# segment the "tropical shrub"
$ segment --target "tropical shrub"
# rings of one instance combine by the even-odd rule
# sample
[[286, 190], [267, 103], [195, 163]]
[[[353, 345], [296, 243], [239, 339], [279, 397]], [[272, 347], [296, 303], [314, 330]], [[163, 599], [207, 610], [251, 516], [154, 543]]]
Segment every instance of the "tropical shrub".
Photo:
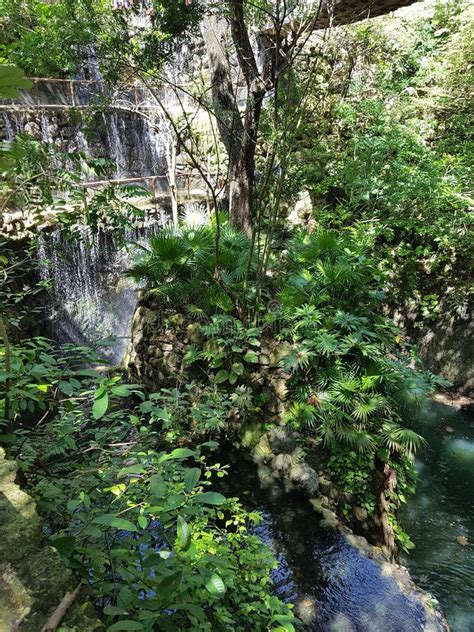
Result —
[[181, 308], [197, 318], [205, 318], [211, 313], [230, 313], [244, 310], [251, 293], [247, 283], [247, 273], [254, 268], [253, 260], [249, 260], [249, 242], [247, 237], [227, 223], [223, 223], [219, 235], [214, 227], [210, 225], [199, 226], [167, 227], [151, 238], [148, 247], [140, 259], [127, 273], [135, 279], [145, 281], [150, 296], [160, 301], [164, 309], [171, 307], [176, 311]]
[[[122, 383], [118, 375], [109, 375], [80, 365], [92, 355], [71, 347], [69, 356], [56, 357], [50, 342], [41, 339], [30, 344], [38, 346], [38, 354], [30, 357], [27, 349], [12, 348], [13, 358], [25, 358], [18, 367], [14, 361], [10, 394], [14, 411], [25, 398], [48, 412], [32, 428], [17, 426], [9, 438], [9, 450], [16, 459], [40, 509], [47, 514], [52, 543], [83, 583], [89, 586], [110, 630], [197, 629], [229, 629], [294, 630], [291, 609], [270, 594], [271, 582], [269, 573], [275, 562], [258, 538], [248, 533], [249, 525], [258, 523], [258, 514], [245, 512], [236, 499], [227, 499], [210, 487], [213, 474], [221, 478], [227, 469], [217, 464], [207, 466], [203, 452], [218, 445], [211, 441], [197, 448], [180, 447], [166, 452], [161, 446], [168, 419], [159, 405], [167, 406], [170, 413], [191, 414], [193, 407], [190, 397], [184, 406], [169, 406], [178, 393], [168, 392], [157, 394], [135, 406], [133, 402], [144, 398], [138, 386]], [[227, 404], [218, 393], [215, 400], [206, 392], [192, 421], [202, 422], [207, 432]], [[49, 394], [53, 403], [38, 398]]]
[[216, 372], [214, 379], [215, 384], [228, 383], [233, 386], [244, 373], [248, 366], [258, 361], [258, 352], [261, 345], [260, 338], [262, 334], [262, 327], [247, 327], [239, 320], [228, 315], [213, 315], [209, 323], [202, 326], [200, 330], [204, 339], [201, 350], [194, 345], [189, 348], [184, 358], [188, 365], [200, 360], [204, 360], [209, 369]]
[[[409, 469], [409, 460], [422, 443], [422, 438], [404, 424], [407, 407], [421, 402], [426, 392], [441, 382], [432, 375], [409, 368], [410, 351], [394, 323], [382, 315], [381, 305], [384, 295], [379, 289], [382, 280], [375, 264], [363, 244], [328, 231], [300, 233], [291, 242], [283, 267], [280, 296], [282, 328], [278, 337], [291, 342], [291, 349], [281, 362], [282, 367], [291, 374], [290, 387], [293, 403], [288, 412], [287, 422], [301, 433], [314, 437], [327, 449], [329, 456], [328, 465], [344, 491], [354, 496], [373, 518], [376, 507], [374, 474], [378, 463], [398, 463]], [[395, 497], [392, 505], [395, 512], [398, 501]]]
[[158, 425], [165, 439], [169, 443], [189, 440], [194, 442], [205, 437], [219, 436], [225, 434], [232, 420], [237, 416], [244, 417], [252, 408], [252, 396], [246, 387], [242, 385], [231, 394], [219, 388], [217, 384], [206, 385], [191, 381], [180, 388], [167, 389], [163, 388], [158, 392], [150, 394], [147, 400], [140, 405], [141, 412], [150, 414], [149, 420], [150, 426]]

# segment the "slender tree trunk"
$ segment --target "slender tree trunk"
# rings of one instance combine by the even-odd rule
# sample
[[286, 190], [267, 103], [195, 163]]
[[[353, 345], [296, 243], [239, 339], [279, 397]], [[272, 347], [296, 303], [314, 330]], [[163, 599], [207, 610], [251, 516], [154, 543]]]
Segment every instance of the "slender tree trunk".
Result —
[[171, 197], [172, 217], [173, 224], [175, 228], [178, 226], [178, 200], [177, 195], [176, 172], [176, 142], [171, 138], [168, 150], [168, 178]]
[[[9, 374], [11, 369], [11, 348], [6, 325], [2, 315], [0, 315], [0, 337], [3, 341], [4, 349], [4, 368], [6, 373]], [[9, 395], [10, 387], [10, 378], [7, 376], [4, 386], [4, 417], [8, 422], [10, 415], [10, 399]]]
[[393, 528], [389, 522], [390, 506], [390, 499], [393, 495], [397, 486], [397, 476], [396, 471], [387, 464], [383, 463], [377, 459], [376, 461], [377, 495], [377, 520], [381, 543], [386, 552], [391, 559], [395, 558], [397, 550]]
[[229, 38], [229, 30], [226, 20], [221, 16], [209, 14], [203, 22], [202, 31], [206, 44], [210, 68], [213, 99], [220, 136], [228, 154], [229, 166], [229, 211], [232, 224], [250, 236], [252, 231], [252, 202], [255, 174], [255, 154], [259, 119], [263, 95], [255, 102], [249, 91], [243, 122], [238, 106], [237, 94], [232, 79], [227, 42]]
[[250, 236], [252, 231], [251, 210], [251, 195], [253, 187], [253, 175], [247, 173], [245, 162], [245, 157], [241, 151], [240, 155], [232, 160], [229, 165], [229, 212], [232, 224], [237, 228]]

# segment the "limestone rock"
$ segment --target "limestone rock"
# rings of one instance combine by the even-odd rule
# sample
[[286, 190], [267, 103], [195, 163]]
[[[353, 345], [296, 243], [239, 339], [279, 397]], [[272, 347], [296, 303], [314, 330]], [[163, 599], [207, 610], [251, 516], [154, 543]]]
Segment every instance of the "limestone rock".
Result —
[[283, 341], [277, 345], [269, 351], [270, 366], [273, 368], [279, 367], [282, 358], [289, 354], [291, 350], [291, 344], [285, 341]]
[[190, 343], [195, 344], [201, 344], [202, 340], [201, 326], [197, 323], [190, 323], [187, 327], [187, 336]]
[[287, 400], [288, 396], [288, 390], [287, 381], [284, 377], [276, 376], [271, 378], [271, 383], [273, 391], [278, 399], [283, 402]]
[[291, 454], [296, 448], [296, 442], [292, 432], [288, 429], [284, 427], [275, 427], [270, 430], [268, 437], [270, 447], [273, 453], [284, 453]]
[[292, 462], [291, 456], [288, 454], [280, 453], [275, 456], [272, 462], [272, 465], [279, 473], [284, 474], [291, 468]]
[[272, 460], [273, 454], [268, 441], [268, 437], [265, 433], [261, 438], [257, 444], [254, 449], [254, 456], [257, 462], [266, 462]]
[[353, 509], [353, 515], [356, 520], [361, 523], [362, 523], [366, 520], [368, 515], [367, 510], [359, 506], [354, 506]]
[[[46, 545], [42, 533], [42, 522], [36, 512], [34, 501], [15, 483], [16, 467], [14, 462], [6, 460], [4, 451], [0, 448], [0, 632], [10, 632], [15, 629], [24, 632], [38, 632], [63, 598], [65, 593], [75, 588], [77, 581], [65, 567], [56, 550]], [[96, 619], [94, 609], [80, 595], [66, 615], [63, 625], [85, 632], [102, 629], [102, 625]]]
[[294, 483], [296, 487], [309, 496], [313, 496], [317, 491], [319, 483], [319, 479], [316, 471], [307, 464], [303, 462], [304, 463], [293, 463], [289, 472], [290, 480]]

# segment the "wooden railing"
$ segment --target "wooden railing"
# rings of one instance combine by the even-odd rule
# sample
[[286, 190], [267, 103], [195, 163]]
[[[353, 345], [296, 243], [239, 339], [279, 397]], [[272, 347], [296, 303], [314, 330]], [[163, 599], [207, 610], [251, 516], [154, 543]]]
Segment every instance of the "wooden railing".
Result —
[[[100, 101], [107, 99], [109, 107], [114, 107], [114, 104], [126, 103], [128, 108], [138, 110], [157, 110], [161, 109], [159, 105], [148, 102], [149, 91], [137, 85], [116, 87], [112, 90], [103, 80], [69, 79], [63, 79], [36, 77], [29, 78], [33, 83], [33, 87], [29, 90], [24, 92], [24, 98], [14, 99], [1, 99], [0, 104], [0, 110], [23, 110], [33, 108], [60, 110], [89, 108], [93, 104], [99, 105]], [[51, 102], [46, 91], [41, 91], [41, 86], [46, 87], [50, 85], [62, 85], [66, 87], [62, 96], [68, 97], [67, 102]], [[79, 87], [87, 88], [87, 92], [80, 93]], [[180, 85], [175, 87], [179, 89]]]

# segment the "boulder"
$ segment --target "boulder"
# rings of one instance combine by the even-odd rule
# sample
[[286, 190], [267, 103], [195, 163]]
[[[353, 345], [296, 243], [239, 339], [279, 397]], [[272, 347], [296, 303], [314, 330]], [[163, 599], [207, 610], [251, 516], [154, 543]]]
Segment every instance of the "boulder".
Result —
[[271, 429], [268, 435], [268, 439], [271, 450], [275, 453], [282, 453], [291, 454], [296, 448], [296, 441], [292, 432], [288, 428], [282, 427], [276, 427]]
[[292, 463], [292, 457], [288, 454], [280, 453], [275, 456], [272, 462], [272, 466], [276, 470], [281, 474], [284, 474], [290, 470]]
[[316, 471], [307, 464], [303, 462], [299, 463], [293, 463], [290, 469], [289, 474], [290, 479], [295, 486], [301, 491], [309, 496], [313, 496], [318, 489], [319, 483], [319, 479]]
[[[0, 632], [10, 632], [15, 629], [24, 632], [38, 632], [57, 607], [66, 593], [74, 590], [78, 582], [66, 568], [57, 551], [46, 544], [42, 531], [42, 522], [37, 513], [34, 501], [15, 482], [17, 468], [14, 462], [6, 460], [4, 451], [0, 447]], [[73, 629], [88, 632], [104, 628], [96, 618], [95, 609], [86, 601], [84, 588], [65, 616], [62, 629]]]

